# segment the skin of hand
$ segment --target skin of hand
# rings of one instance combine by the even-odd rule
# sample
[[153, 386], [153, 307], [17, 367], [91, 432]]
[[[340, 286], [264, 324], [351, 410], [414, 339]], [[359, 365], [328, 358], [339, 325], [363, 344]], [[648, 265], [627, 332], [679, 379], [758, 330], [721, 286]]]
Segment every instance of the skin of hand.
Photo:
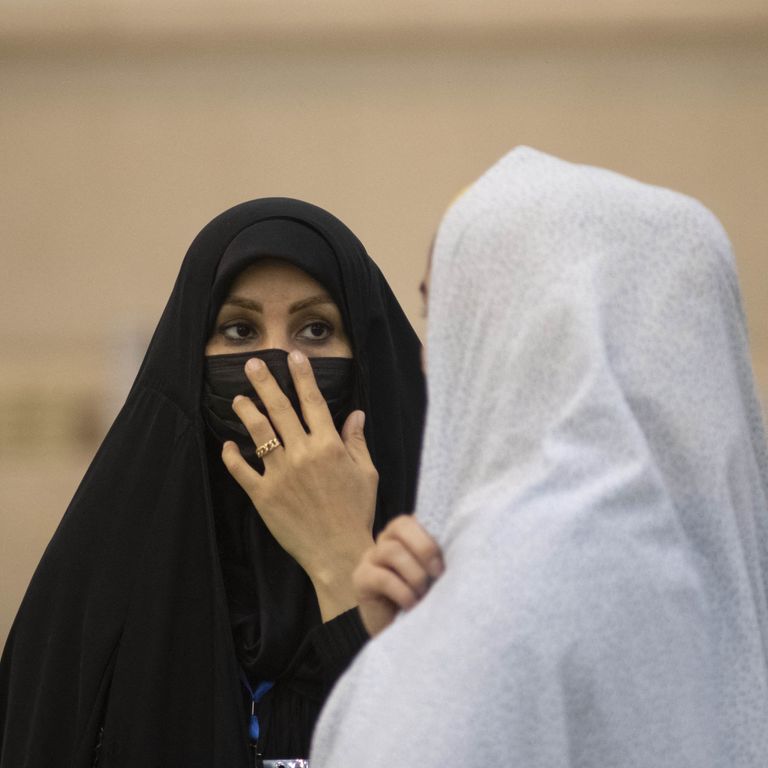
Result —
[[315, 588], [323, 622], [357, 605], [352, 579], [352, 574], [364, 551], [371, 546], [378, 477], [367, 448], [363, 430], [365, 417], [362, 411], [355, 411], [349, 415], [339, 436], [326, 403], [319, 390], [307, 357], [297, 349], [289, 354], [289, 366], [309, 433], [305, 430], [291, 404], [263, 362], [255, 357], [245, 365], [246, 375], [270, 414], [268, 420], [248, 397], [238, 396], [233, 402], [233, 408], [257, 446], [267, 443], [278, 432], [283, 444], [263, 457], [265, 470], [263, 476], [246, 463], [235, 442], [224, 443], [222, 458], [228, 471], [248, 495], [275, 539], [305, 569]]
[[411, 609], [424, 597], [433, 583], [444, 571], [442, 552], [438, 545], [417, 520], [407, 514], [393, 519], [379, 535], [375, 544], [366, 551], [354, 573], [353, 578], [361, 619], [370, 636], [378, 634], [392, 622], [399, 611]]

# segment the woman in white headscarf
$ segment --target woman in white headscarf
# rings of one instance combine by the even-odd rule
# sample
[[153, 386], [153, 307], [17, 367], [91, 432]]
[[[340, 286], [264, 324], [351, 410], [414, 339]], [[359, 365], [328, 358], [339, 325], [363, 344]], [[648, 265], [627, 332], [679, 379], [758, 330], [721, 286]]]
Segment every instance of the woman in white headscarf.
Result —
[[[695, 200], [599, 169], [570, 164], [521, 147], [498, 162], [448, 210], [437, 235], [431, 273], [428, 344], [429, 407], [416, 516], [443, 550], [445, 570], [414, 609], [403, 613], [361, 654], [334, 691], [314, 736], [312, 768], [480, 766], [627, 768], [765, 768], [768, 764], [768, 465], [762, 422], [754, 389], [733, 258], [727, 237], [715, 218]], [[390, 569], [414, 595], [401, 599], [382, 582], [379, 598], [363, 602], [363, 612], [416, 602], [422, 589], [390, 556]], [[370, 557], [361, 581], [377, 569]], [[399, 550], [383, 537], [377, 549]]]

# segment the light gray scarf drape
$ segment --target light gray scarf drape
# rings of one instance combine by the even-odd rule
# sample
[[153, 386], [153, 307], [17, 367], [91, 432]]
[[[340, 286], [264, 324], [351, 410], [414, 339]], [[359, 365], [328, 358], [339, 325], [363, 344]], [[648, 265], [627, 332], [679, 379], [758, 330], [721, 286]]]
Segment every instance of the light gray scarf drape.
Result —
[[688, 197], [594, 168], [575, 165], [520, 147], [498, 162], [453, 205], [441, 224], [434, 251], [428, 336], [429, 408], [416, 515], [445, 548], [446, 572], [422, 602], [369, 644], [337, 686], [315, 732], [312, 768], [511, 766], [515, 768], [766, 768], [768, 764], [768, 474], [762, 421], [755, 393], [732, 253], [724, 231], [709, 211]]

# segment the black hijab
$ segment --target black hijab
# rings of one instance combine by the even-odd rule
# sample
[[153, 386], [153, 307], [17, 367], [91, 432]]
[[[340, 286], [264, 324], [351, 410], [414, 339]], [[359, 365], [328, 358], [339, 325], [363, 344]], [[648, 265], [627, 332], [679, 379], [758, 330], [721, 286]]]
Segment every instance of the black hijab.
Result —
[[[191, 246], [128, 399], [96, 455], [44, 555], [28, 589], [8, 639], [0, 667], [0, 768], [89, 767], [99, 726], [104, 724], [104, 766], [244, 768], [249, 761], [227, 592], [258, 588], [258, 621], [247, 630], [258, 634], [257, 647], [284, 609], [261, 584], [276, 572], [258, 569], [243, 580], [237, 572], [246, 545], [268, 546], [263, 531], [240, 536], [237, 493], [215, 460], [201, 408], [205, 346], [212, 319], [241, 260], [266, 255], [289, 259], [324, 285], [338, 304], [353, 348], [359, 404], [366, 412], [366, 437], [381, 478], [376, 526], [412, 507], [424, 403], [418, 340], [384, 279], [355, 236], [341, 222], [323, 210], [295, 200], [274, 198], [243, 203], [221, 214], [203, 229]], [[293, 572], [286, 599], [308, 624], [320, 620], [302, 574], [278, 551], [264, 557]], [[280, 230], [307, 236], [305, 228], [329, 246], [320, 262], [303, 251], [281, 246]], [[263, 254], [248, 250], [269, 233]], [[294, 625], [294, 645], [308, 627]], [[274, 670], [286, 661], [267, 654]], [[300, 593], [307, 611], [295, 608]]]

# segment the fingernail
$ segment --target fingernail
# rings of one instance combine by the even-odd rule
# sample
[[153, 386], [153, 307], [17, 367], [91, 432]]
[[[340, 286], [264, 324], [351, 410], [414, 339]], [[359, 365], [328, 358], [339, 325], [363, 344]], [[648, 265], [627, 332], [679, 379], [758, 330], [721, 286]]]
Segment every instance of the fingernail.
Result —
[[428, 571], [434, 579], [438, 578], [442, 573], [444, 568], [441, 557], [435, 556], [430, 562], [428, 567]]
[[265, 365], [263, 361], [258, 358], [252, 358], [247, 361], [245, 368], [248, 371], [255, 373], [263, 370]]
[[235, 407], [241, 399], [244, 396], [240, 395], [236, 395], [233, 400], [232, 403], [232, 407]]
[[300, 350], [294, 350], [290, 352], [289, 356], [292, 362], [296, 364], [300, 364], [306, 361], [306, 357]]
[[361, 432], [364, 428], [365, 422], [365, 413], [362, 411], [355, 411], [353, 415], [353, 427]]

